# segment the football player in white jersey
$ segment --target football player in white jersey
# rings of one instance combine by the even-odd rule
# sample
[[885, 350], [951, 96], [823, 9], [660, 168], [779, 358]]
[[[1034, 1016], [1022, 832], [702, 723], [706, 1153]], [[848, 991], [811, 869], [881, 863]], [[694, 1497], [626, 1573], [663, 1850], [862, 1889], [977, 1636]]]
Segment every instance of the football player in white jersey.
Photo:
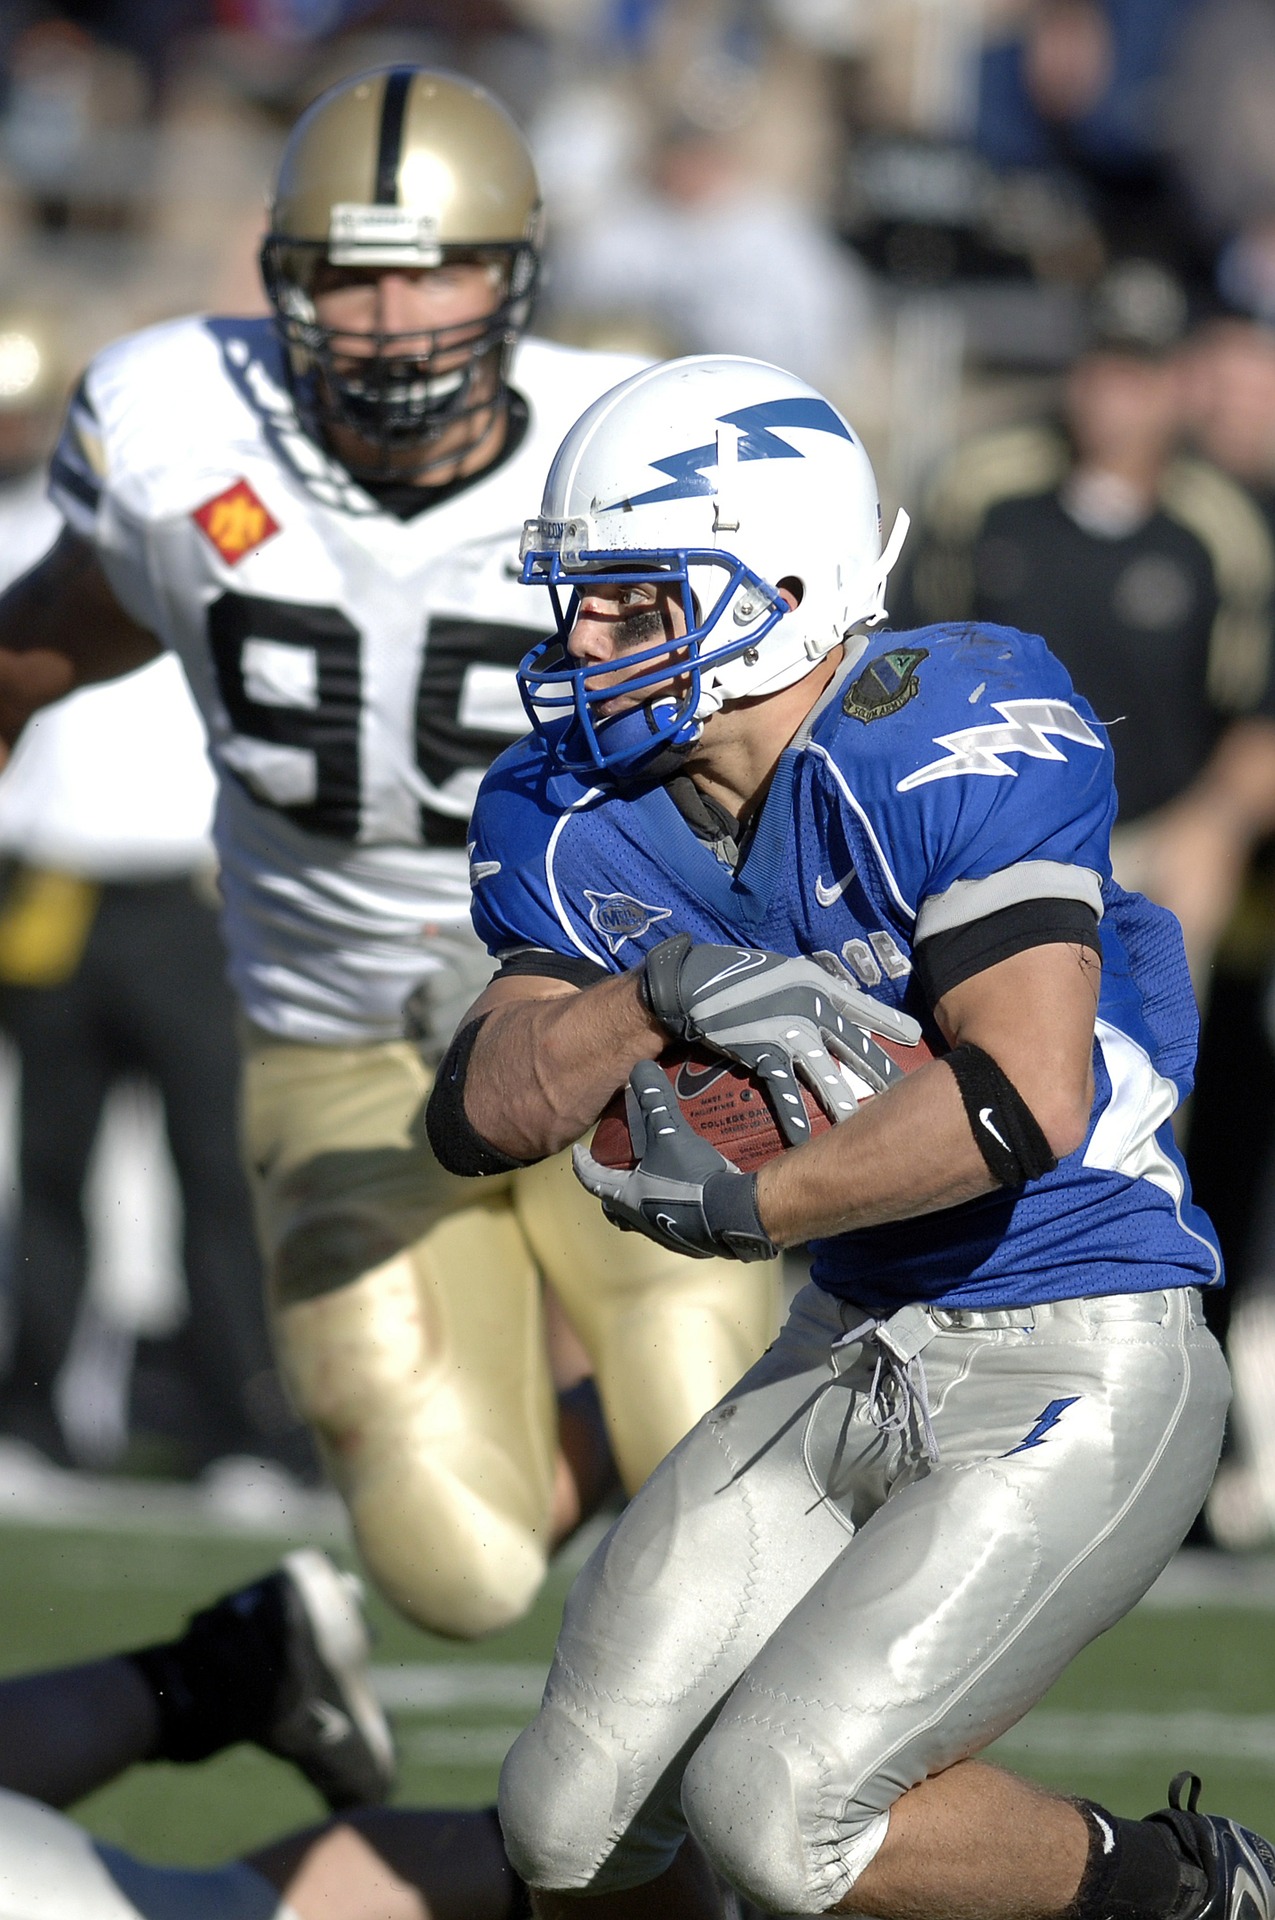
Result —
[[108, 348], [88, 367], [52, 465], [52, 493], [69, 524], [55, 550], [0, 601], [0, 736], [11, 742], [31, 712], [75, 686], [125, 673], [166, 646], [179, 653], [206, 720], [220, 788], [216, 828], [231, 976], [245, 1015], [245, 1139], [283, 1368], [348, 1505], [366, 1562], [387, 1596], [422, 1626], [467, 1637], [516, 1619], [538, 1589], [548, 1553], [597, 1494], [598, 1422], [557, 1417], [546, 1351], [541, 1281], [549, 1281], [589, 1350], [620, 1475], [632, 1488], [767, 1342], [774, 1320], [774, 1274], [686, 1260], [610, 1230], [562, 1163], [510, 1171], [480, 1184], [444, 1173], [431, 1156], [420, 1119], [435, 1059], [489, 967], [470, 930], [466, 830], [472, 800], [487, 763], [525, 726], [513, 669], [533, 641], [516, 556], [520, 527], [559, 438], [581, 409], [634, 363], [521, 338], [534, 286], [541, 209], [525, 142], [497, 102], [467, 81], [403, 65], [340, 82], [302, 116], [284, 153], [262, 263], [274, 319], [191, 318], [155, 327]]

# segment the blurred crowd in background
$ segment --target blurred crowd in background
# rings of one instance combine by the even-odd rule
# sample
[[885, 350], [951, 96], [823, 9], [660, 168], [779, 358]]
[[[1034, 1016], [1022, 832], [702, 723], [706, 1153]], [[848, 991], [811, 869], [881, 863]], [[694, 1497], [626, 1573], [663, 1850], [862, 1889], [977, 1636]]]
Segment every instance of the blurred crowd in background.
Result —
[[[1275, 0], [368, 0], [11, 0], [0, 12], [0, 580], [18, 573], [51, 537], [38, 471], [78, 368], [110, 338], [181, 311], [266, 311], [255, 268], [266, 194], [283, 133], [310, 99], [340, 75], [405, 57], [455, 69], [490, 86], [530, 134], [549, 220], [537, 330], [570, 342], [648, 352], [738, 351], [782, 363], [830, 394], [862, 431], [891, 508], [906, 503], [915, 528], [890, 601], [895, 626], [974, 616], [1043, 631], [1113, 732], [1121, 795], [1118, 870], [1181, 915], [1206, 1023], [1198, 1090], [1187, 1120], [1192, 1173], [1251, 1311], [1249, 1426], [1213, 1531], [1228, 1545], [1275, 1538], [1275, 1219], [1269, 1220], [1275, 1077], [1267, 1008], [1275, 949], [1275, 514]], [[10, 1039], [9, 1350], [19, 1352], [34, 1293], [52, 1304], [67, 1357], [39, 1412], [0, 1394], [0, 1427], [64, 1465], [139, 1465], [150, 1437], [169, 1470], [202, 1473], [239, 1458], [308, 1471], [269, 1370], [244, 1200], [230, 1194], [231, 1088], [201, 1102], [231, 1012], [199, 971], [215, 951], [206, 832], [209, 789], [175, 678], [123, 708], [45, 734], [0, 785], [0, 1022]], [[1258, 790], [1240, 819], [1218, 803], [1217, 769], [1249, 754]], [[102, 802], [124, 765], [149, 776], [113, 825]], [[150, 986], [145, 1014], [120, 1004], [132, 950]], [[43, 1103], [32, 1092], [39, 1047], [59, 1063]], [[160, 921], [184, 955], [164, 980]]]

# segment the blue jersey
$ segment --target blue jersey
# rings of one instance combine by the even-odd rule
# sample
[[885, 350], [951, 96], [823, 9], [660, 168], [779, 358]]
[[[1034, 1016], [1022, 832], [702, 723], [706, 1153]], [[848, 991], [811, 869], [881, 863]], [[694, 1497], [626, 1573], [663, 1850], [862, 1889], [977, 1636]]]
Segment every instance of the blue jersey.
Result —
[[532, 946], [622, 972], [672, 933], [830, 960], [875, 996], [922, 1018], [927, 1013], [912, 965], [918, 943], [1031, 899], [1086, 900], [1100, 916], [1103, 973], [1094, 1044], [1095, 1097], [1086, 1141], [1045, 1177], [950, 1209], [813, 1243], [813, 1277], [828, 1290], [881, 1314], [906, 1301], [985, 1308], [1221, 1280], [1221, 1259], [1209, 1221], [1194, 1205], [1170, 1120], [1191, 1086], [1198, 1024], [1179, 928], [1171, 915], [1111, 881], [1108, 841], [1116, 803], [1107, 735], [1041, 639], [996, 626], [940, 626], [878, 638], [863, 660], [841, 674], [780, 761], [739, 871], [732, 872], [693, 831], [663, 786], [625, 797], [552, 771], [545, 742], [534, 735], [503, 754], [484, 780], [471, 828], [475, 926], [495, 956]]

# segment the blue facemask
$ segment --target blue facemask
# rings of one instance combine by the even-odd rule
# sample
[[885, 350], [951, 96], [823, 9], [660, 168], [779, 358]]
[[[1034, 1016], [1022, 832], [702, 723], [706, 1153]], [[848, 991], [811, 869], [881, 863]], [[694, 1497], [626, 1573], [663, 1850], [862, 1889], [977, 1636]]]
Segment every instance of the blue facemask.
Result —
[[[603, 774], [614, 780], [661, 777], [666, 753], [669, 772], [698, 739], [703, 722], [698, 717], [704, 667], [738, 657], [756, 646], [789, 609], [779, 594], [736, 557], [718, 551], [686, 549], [633, 554], [611, 551], [581, 553], [568, 571], [557, 551], [533, 551], [524, 557], [522, 582], [547, 585], [554, 607], [556, 634], [529, 652], [518, 666], [518, 684], [532, 727], [548, 740], [556, 766], [591, 780]], [[625, 655], [622, 662], [576, 664], [566, 644], [575, 621], [580, 586], [645, 583], [678, 588], [687, 632]], [[714, 633], [723, 613], [744, 585], [752, 589], [762, 620], [752, 616], [746, 634]], [[700, 614], [689, 576], [691, 568], [714, 567], [728, 577], [706, 618]], [[652, 698], [609, 719], [598, 710], [616, 696], [616, 686], [589, 683], [613, 676], [619, 663], [626, 669], [625, 692], [652, 694]], [[562, 589], [571, 590], [564, 608]]]

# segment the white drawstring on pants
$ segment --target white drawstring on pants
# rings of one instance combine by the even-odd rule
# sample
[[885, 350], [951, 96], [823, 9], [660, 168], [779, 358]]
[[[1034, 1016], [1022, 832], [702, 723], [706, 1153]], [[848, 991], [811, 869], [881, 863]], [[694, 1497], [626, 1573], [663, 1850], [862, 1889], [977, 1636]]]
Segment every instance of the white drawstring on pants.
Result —
[[[915, 1413], [929, 1463], [938, 1465], [940, 1457], [929, 1402], [928, 1387], [921, 1354], [937, 1331], [925, 1311], [919, 1307], [910, 1304], [883, 1321], [872, 1315], [834, 1341], [832, 1351], [869, 1340], [875, 1349], [875, 1362], [868, 1394], [868, 1415], [881, 1434], [906, 1432], [911, 1415]], [[892, 1397], [886, 1393], [886, 1380], [892, 1381], [896, 1390]]]

